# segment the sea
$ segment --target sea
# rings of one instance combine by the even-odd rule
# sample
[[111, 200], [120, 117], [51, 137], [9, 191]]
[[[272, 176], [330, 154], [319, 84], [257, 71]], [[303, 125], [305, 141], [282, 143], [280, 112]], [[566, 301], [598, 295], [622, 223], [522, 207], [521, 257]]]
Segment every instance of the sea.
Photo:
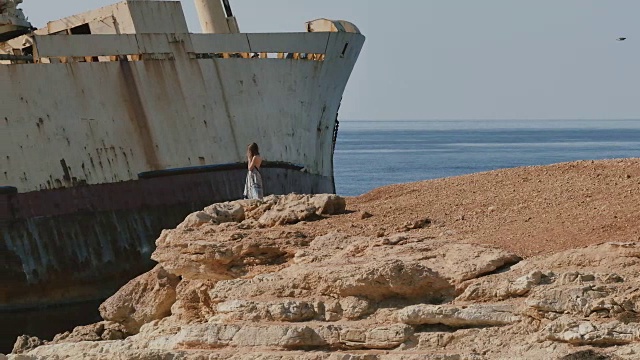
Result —
[[412, 182], [522, 166], [543, 165], [580, 160], [589, 160], [640, 157], [640, 120], [477, 120], [411, 121], [396, 120], [392, 121], [340, 121], [334, 159], [334, 170], [337, 193], [344, 196], [357, 196], [384, 185]]
[[[338, 195], [357, 196], [384, 185], [426, 180], [521, 166], [550, 164], [568, 161], [640, 157], [640, 120], [520, 120], [408, 121], [397, 120], [393, 121], [341, 121], [334, 159], [335, 178]], [[19, 311], [11, 313], [0, 313], [0, 353], [10, 352], [17, 336], [21, 334], [31, 334], [50, 341], [55, 334], [71, 329], [75, 326], [89, 324], [100, 320], [98, 309], [99, 301], [88, 303], [68, 305], [34, 311]]]

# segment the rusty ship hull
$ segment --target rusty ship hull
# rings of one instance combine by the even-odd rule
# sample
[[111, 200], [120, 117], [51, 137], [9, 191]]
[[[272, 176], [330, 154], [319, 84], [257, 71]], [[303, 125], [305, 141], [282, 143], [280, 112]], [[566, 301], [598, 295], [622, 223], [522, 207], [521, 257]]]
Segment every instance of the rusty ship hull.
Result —
[[214, 202], [241, 198], [246, 168], [244, 155], [247, 143], [258, 142], [267, 161], [263, 174], [267, 194], [334, 192], [333, 159], [338, 110], [344, 90], [365, 39], [350, 23], [324, 20], [307, 23], [307, 33], [247, 34], [232, 31], [238, 26], [228, 12], [223, 33], [190, 34], [179, 1], [126, 1], [98, 10], [49, 23], [46, 27], [15, 38], [0, 45], [0, 102], [0, 310], [101, 298], [153, 265], [148, 258], [161, 229], [174, 227], [189, 213]]

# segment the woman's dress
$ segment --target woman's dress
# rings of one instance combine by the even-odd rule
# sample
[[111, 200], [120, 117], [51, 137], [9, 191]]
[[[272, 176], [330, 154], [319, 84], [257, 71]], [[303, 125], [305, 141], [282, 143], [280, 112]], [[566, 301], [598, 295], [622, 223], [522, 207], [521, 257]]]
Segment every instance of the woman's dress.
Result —
[[263, 185], [260, 170], [256, 167], [249, 171], [248, 171], [245, 184], [244, 193], [244, 197], [248, 199], [256, 199], [263, 200]]

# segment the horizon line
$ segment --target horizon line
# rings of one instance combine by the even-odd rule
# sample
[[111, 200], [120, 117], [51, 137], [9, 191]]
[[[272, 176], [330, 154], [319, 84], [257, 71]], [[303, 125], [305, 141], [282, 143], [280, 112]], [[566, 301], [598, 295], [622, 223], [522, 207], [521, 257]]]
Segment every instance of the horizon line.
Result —
[[640, 121], [640, 117], [638, 118], [614, 118], [610, 119], [596, 118], [524, 118], [512, 119], [508, 118], [486, 119], [481, 118], [439, 119], [339, 119], [339, 121], [367, 122], [382, 122], [405, 121], [411, 121], [415, 122], [422, 121]]

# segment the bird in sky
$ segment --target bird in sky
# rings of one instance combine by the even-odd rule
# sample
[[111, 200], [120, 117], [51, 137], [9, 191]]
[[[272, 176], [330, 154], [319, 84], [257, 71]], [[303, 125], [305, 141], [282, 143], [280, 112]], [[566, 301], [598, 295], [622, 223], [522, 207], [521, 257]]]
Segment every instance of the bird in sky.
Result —
[[616, 40], [618, 41], [623, 41], [627, 39], [626, 37], [621, 37]]

